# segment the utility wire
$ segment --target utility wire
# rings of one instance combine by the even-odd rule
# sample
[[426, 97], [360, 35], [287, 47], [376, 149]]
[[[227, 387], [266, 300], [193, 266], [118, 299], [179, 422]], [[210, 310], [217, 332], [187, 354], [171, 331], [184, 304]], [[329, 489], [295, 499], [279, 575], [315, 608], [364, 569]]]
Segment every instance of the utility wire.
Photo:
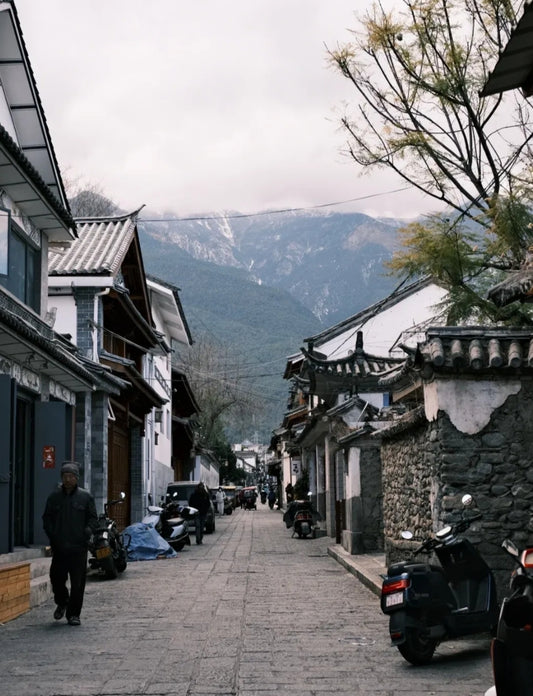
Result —
[[369, 199], [399, 192], [412, 188], [411, 186], [405, 186], [400, 188], [379, 193], [371, 194], [341, 201], [325, 203], [306, 207], [298, 207], [263, 211], [251, 213], [239, 213], [227, 215], [216, 215], [188, 217], [179, 217], [152, 219], [148, 219], [139, 217], [139, 222], [148, 222], [152, 223], [161, 222], [203, 221], [221, 219], [235, 219], [255, 217], [293, 212], [297, 212], [341, 205], [345, 204]]

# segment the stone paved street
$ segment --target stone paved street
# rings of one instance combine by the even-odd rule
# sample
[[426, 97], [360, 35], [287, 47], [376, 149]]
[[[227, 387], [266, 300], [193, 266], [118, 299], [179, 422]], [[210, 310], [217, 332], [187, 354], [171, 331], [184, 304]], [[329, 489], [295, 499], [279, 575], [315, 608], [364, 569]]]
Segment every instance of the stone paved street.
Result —
[[124, 574], [112, 582], [89, 576], [81, 628], [52, 620], [54, 606], [51, 601], [0, 627], [0, 696], [110, 696], [114, 695], [207, 696], [311, 696], [355, 694], [427, 696], [481, 696], [491, 683], [488, 638], [441, 645], [431, 666], [412, 668], [389, 644], [386, 617], [380, 613], [378, 598], [326, 552], [332, 540], [326, 537], [304, 540], [293, 538], [283, 523], [280, 512], [259, 504], [257, 511], [236, 511], [233, 515], [217, 519], [217, 532], [206, 536], [203, 546], [191, 545], [177, 559], [131, 563]]

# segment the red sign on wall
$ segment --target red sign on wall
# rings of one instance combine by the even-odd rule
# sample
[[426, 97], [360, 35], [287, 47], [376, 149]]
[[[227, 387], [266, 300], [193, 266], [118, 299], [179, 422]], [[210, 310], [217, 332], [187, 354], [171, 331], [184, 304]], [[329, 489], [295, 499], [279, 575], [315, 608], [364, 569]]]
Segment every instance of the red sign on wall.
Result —
[[43, 469], [55, 469], [55, 446], [49, 445], [47, 446], [43, 446], [42, 457], [42, 465]]

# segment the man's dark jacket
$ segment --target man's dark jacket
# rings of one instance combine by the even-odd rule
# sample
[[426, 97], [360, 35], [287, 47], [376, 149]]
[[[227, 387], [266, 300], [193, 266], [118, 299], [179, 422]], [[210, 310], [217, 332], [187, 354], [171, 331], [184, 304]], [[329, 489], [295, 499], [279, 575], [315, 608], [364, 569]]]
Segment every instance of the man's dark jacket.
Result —
[[210, 496], [206, 490], [198, 488], [194, 490], [189, 499], [189, 505], [196, 508], [202, 516], [206, 515], [210, 508], [211, 504]]
[[43, 515], [43, 525], [50, 542], [53, 551], [64, 553], [74, 552], [86, 550], [91, 533], [96, 528], [98, 519], [94, 499], [90, 492], [77, 486], [69, 495], [62, 486], [49, 495]]

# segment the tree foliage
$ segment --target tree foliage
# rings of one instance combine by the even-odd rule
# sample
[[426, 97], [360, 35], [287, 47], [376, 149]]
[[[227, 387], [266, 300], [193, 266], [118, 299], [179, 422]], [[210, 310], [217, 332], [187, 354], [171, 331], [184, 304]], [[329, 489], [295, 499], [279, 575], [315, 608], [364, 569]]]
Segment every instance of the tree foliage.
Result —
[[74, 218], [100, 217], [116, 215], [120, 213], [119, 207], [110, 199], [105, 195], [100, 185], [96, 184], [87, 184], [83, 185], [78, 181], [67, 181], [66, 186], [70, 209]]
[[244, 360], [226, 346], [215, 342], [205, 335], [198, 335], [195, 341], [186, 354], [182, 355], [183, 365], [200, 408], [200, 412], [197, 417], [196, 431], [200, 445], [212, 450], [225, 449], [227, 442], [225, 426], [228, 419], [242, 417], [260, 409], [260, 404], [253, 397], [243, 379], [244, 369]]
[[529, 322], [527, 312], [519, 308], [499, 310], [483, 299], [483, 290], [502, 277], [502, 272], [517, 269], [533, 241], [530, 206], [533, 177], [531, 162], [532, 116], [530, 104], [517, 93], [482, 98], [479, 93], [516, 23], [516, 11], [522, 7], [518, 0], [402, 0], [400, 11], [387, 11], [378, 3], [361, 19], [359, 31], [352, 31], [353, 40], [328, 52], [332, 65], [353, 84], [358, 99], [354, 110], [340, 119], [347, 136], [348, 155], [363, 168], [387, 168], [430, 197], [445, 211], [406, 226], [402, 232], [403, 244], [390, 265], [393, 272], [402, 275], [432, 274], [451, 291], [446, 306], [449, 322], [475, 318], [518, 323]]

